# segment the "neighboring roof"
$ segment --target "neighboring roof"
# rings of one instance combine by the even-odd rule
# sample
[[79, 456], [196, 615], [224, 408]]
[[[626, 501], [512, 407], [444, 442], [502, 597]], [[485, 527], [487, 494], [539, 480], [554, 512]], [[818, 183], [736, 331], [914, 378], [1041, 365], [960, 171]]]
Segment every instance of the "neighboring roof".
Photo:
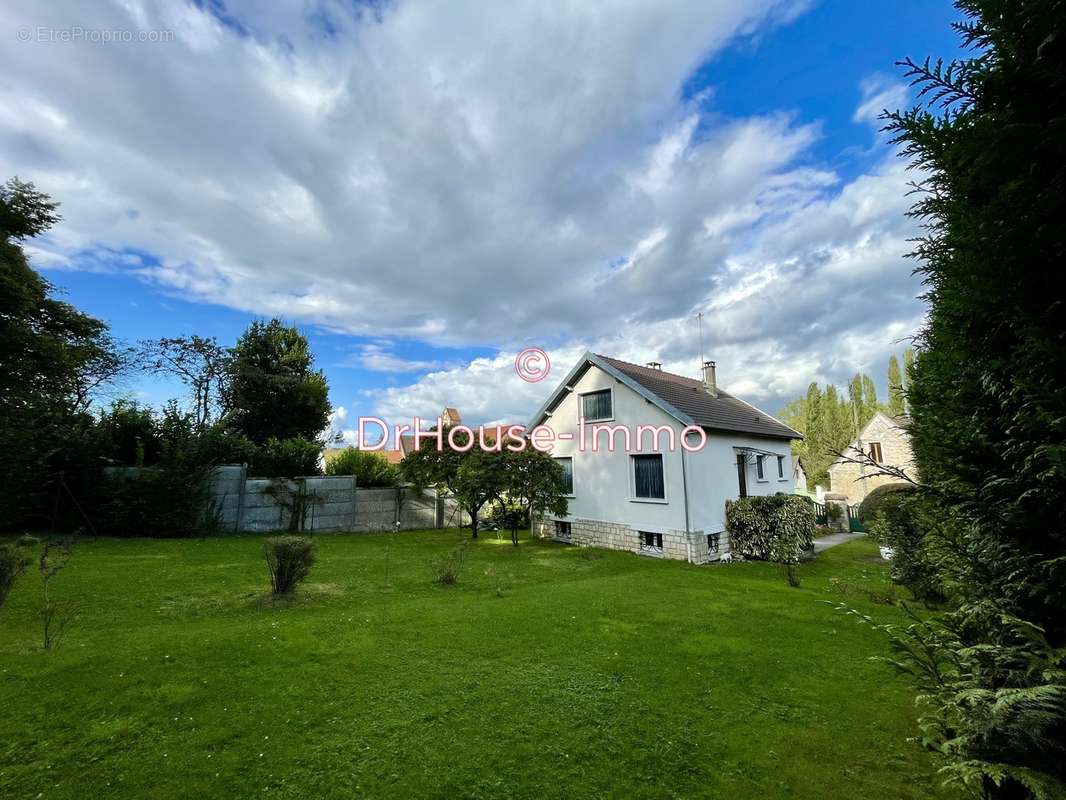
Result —
[[767, 413], [720, 389], [715, 397], [707, 392], [702, 381], [609, 357], [587, 352], [535, 416], [531, 428], [537, 425], [558, 403], [568, 388], [592, 365], [599, 367], [685, 425], [697, 425], [710, 430], [744, 433], [762, 437], [786, 439], [801, 439], [802, 435]]

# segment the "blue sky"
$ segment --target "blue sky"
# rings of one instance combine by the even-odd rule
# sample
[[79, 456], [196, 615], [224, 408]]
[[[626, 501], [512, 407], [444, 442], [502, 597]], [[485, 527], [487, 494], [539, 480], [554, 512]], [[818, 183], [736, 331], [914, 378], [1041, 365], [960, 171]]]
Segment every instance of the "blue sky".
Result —
[[[64, 223], [34, 245], [33, 260], [74, 304], [108, 321], [117, 337], [133, 340], [198, 332], [231, 344], [254, 316], [282, 315], [306, 331], [339, 408], [338, 430], [362, 412], [399, 417], [458, 404], [470, 421], [525, 419], [551, 387], [522, 385], [508, 365], [516, 350], [529, 343], [549, 349], [560, 376], [585, 348], [695, 373], [695, 312], [705, 311], [708, 354], [718, 359], [723, 385], [774, 411], [813, 380], [839, 382], [864, 367], [884, 386], [884, 359], [918, 329], [922, 312], [906, 253], [905, 179], [870, 113], [879, 101], [906, 101], [895, 59], [957, 54], [951, 3], [933, 0], [864, 4], [842, 0], [632, 4], [614, 13], [588, 8], [546, 14], [538, 3], [516, 3], [504, 14], [478, 3], [437, 5], [396, 0], [366, 15], [341, 2], [300, 5], [148, 3], [134, 16], [125, 5], [3, 4], [4, 27], [169, 30], [168, 43], [27, 42], [0, 50], [0, 104], [25, 113], [0, 116], [0, 170], [35, 182], [63, 203]], [[181, 390], [170, 383], [139, 379], [122, 388], [156, 405]]]

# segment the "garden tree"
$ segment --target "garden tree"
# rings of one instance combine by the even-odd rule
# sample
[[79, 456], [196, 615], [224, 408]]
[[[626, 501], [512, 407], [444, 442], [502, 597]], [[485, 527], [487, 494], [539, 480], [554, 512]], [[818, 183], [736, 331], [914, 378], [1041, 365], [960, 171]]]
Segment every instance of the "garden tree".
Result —
[[888, 393], [889, 397], [887, 411], [893, 416], [898, 416], [904, 414], [903, 387], [903, 382], [899, 362], [896, 356], [892, 355], [889, 360], [888, 371]]
[[0, 527], [20, 527], [42, 520], [56, 470], [55, 457], [89, 420], [84, 413], [95, 395], [129, 368], [127, 354], [111, 337], [105, 324], [54, 298], [55, 288], [30, 267], [21, 242], [44, 232], [59, 220], [56, 203], [27, 183], [13, 179], [0, 188], [0, 449], [6, 456], [0, 464], [0, 505], [5, 511]]
[[926, 105], [886, 115], [887, 126], [916, 171], [918, 199], [910, 214], [926, 226], [913, 254], [926, 287], [927, 322], [916, 342], [920, 353], [906, 372], [913, 448], [926, 493], [950, 519], [938, 568], [958, 607], [943, 620], [920, 620], [896, 641], [901, 666], [916, 677], [928, 711], [922, 722], [925, 742], [947, 760], [946, 773], [985, 798], [1059, 797], [1066, 793], [1066, 511], [1066, 230], [1066, 13], [1061, 0], [956, 0], [966, 20], [955, 26], [972, 55], [954, 63], [901, 61]]
[[438, 448], [435, 437], [427, 437], [420, 441], [419, 449], [407, 455], [401, 465], [403, 477], [421, 491], [430, 486], [444, 489], [452, 494], [461, 508], [471, 516], [472, 539], [478, 538], [480, 512], [489, 502], [499, 498], [504, 489], [504, 452], [488, 451], [480, 447], [478, 442], [471, 442], [471, 434], [459, 429], [453, 436], [456, 447], [449, 446], [449, 435], [445, 434], [443, 447]]
[[[537, 512], [547, 512], [559, 516], [567, 514], [566, 488], [563, 481], [562, 469], [556, 459], [527, 445], [523, 450], [516, 452], [504, 451], [502, 460], [503, 472], [502, 489], [508, 500], [519, 505], [524, 512], [524, 517], [531, 522]], [[512, 527], [512, 544], [518, 545], [517, 527]]]
[[871, 420], [882, 407], [877, 397], [876, 387], [872, 378], [868, 375], [864, 373], [862, 376], [863, 398], [863, 419], [860, 425], [864, 425]]
[[223, 402], [231, 358], [229, 349], [222, 347], [214, 337], [204, 337], [194, 334], [189, 336], [165, 338], [145, 341], [140, 344], [140, 359], [146, 370], [154, 373], [171, 375], [177, 378], [190, 390], [194, 419], [198, 428], [202, 430], [224, 413], [225, 408]]
[[261, 445], [271, 439], [286, 440], [296, 438], [316, 441], [327, 427], [330, 409], [327, 382], [322, 372], [314, 370], [313, 359], [307, 339], [293, 326], [288, 326], [275, 317], [270, 322], [254, 321], [238, 340], [233, 350], [222, 398], [228, 412], [229, 423], [254, 443]]

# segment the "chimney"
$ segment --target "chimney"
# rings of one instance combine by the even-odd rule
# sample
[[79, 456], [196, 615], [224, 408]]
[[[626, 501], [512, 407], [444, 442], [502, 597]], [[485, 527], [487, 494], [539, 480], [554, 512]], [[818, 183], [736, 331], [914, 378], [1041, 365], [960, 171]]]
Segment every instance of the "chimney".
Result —
[[661, 371], [662, 366], [661, 362], [650, 361], [652, 362], [647, 362], [646, 366], [649, 368], [659, 370]]
[[716, 370], [716, 366], [714, 361], [704, 361], [702, 368], [703, 382], [705, 390], [713, 397], [717, 397]]

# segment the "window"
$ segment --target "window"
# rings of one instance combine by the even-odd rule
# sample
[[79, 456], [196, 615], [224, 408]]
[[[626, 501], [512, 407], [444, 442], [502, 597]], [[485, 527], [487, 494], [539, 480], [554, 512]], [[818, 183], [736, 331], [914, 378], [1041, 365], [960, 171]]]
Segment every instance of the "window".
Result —
[[663, 550], [663, 542], [661, 533], [646, 532], [640, 531], [640, 552], [648, 552], [661, 554]]
[[869, 456], [871, 460], [879, 464], [883, 463], [881, 443], [877, 442], [871, 442], [869, 445]]
[[756, 465], [757, 477], [759, 481], [765, 480], [765, 469], [764, 465], [765, 457], [764, 455], [756, 455]]
[[707, 534], [707, 542], [708, 552], [715, 553], [719, 552], [720, 544], [720, 533]]
[[572, 535], [571, 523], [564, 521], [555, 521], [555, 538], [571, 541]]
[[557, 457], [555, 459], [562, 469], [564, 489], [564, 493], [571, 496], [574, 494], [573, 487], [573, 461], [572, 457]]
[[777, 458], [777, 466], [778, 476], [780, 480], [785, 480], [785, 465], [784, 467], [785, 457], [780, 455]]
[[633, 470], [633, 482], [634, 497], [638, 499], [665, 500], [665, 487], [662, 454], [631, 455]]
[[608, 389], [582, 394], [582, 415], [586, 421], [608, 420], [613, 418], [612, 391]]

